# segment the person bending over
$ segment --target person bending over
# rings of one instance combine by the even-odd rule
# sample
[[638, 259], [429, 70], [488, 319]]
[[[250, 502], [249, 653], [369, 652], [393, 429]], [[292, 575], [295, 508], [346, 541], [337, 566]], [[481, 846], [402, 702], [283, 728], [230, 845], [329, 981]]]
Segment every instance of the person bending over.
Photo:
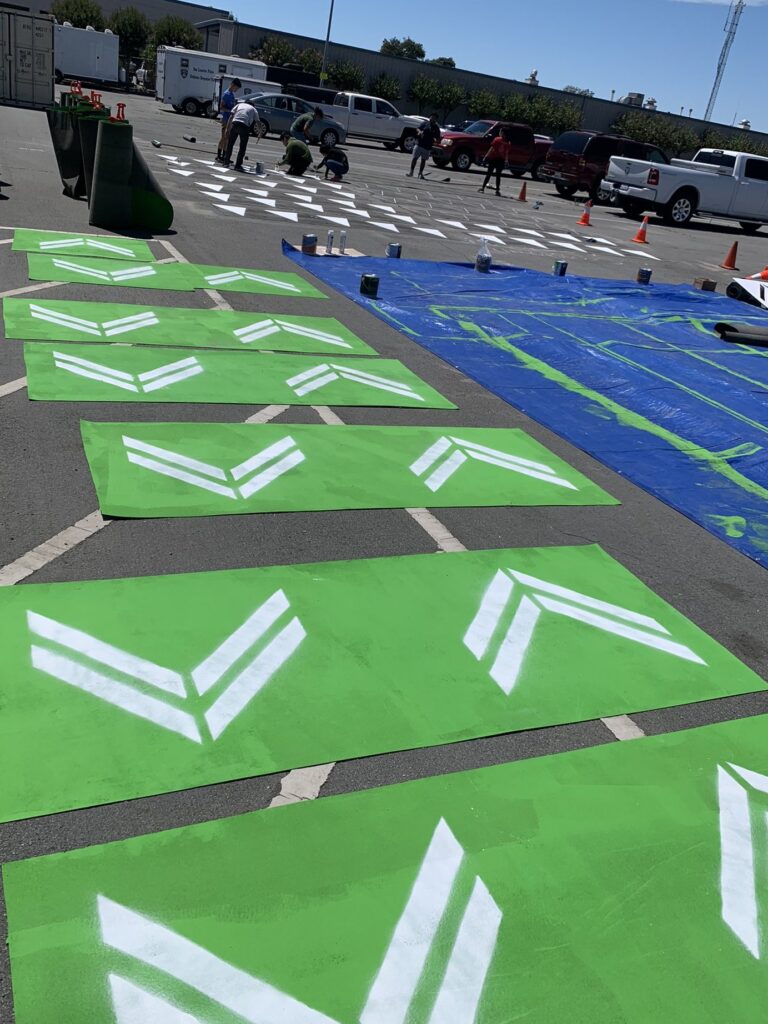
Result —
[[225, 167], [230, 165], [235, 142], [239, 140], [239, 148], [234, 168], [238, 171], [244, 171], [243, 163], [248, 143], [253, 127], [258, 119], [258, 114], [254, 106], [247, 102], [241, 101], [233, 109], [229, 121], [229, 127], [227, 147], [223, 163]]
[[302, 176], [312, 162], [312, 157], [308, 146], [304, 142], [291, 137], [290, 133], [285, 132], [280, 135], [285, 148], [284, 157], [279, 161], [278, 166], [287, 165], [287, 174], [294, 176]]
[[328, 178], [329, 173], [333, 174], [332, 181], [337, 182], [342, 181], [344, 175], [349, 172], [349, 163], [346, 153], [338, 147], [329, 145], [320, 145], [320, 152], [323, 156], [322, 161], [316, 165], [316, 170], [326, 169], [325, 178]]
[[312, 129], [316, 123], [323, 119], [325, 115], [321, 108], [316, 107], [313, 112], [301, 115], [295, 119], [291, 126], [290, 133], [293, 138], [308, 144], [311, 140], [311, 133]]

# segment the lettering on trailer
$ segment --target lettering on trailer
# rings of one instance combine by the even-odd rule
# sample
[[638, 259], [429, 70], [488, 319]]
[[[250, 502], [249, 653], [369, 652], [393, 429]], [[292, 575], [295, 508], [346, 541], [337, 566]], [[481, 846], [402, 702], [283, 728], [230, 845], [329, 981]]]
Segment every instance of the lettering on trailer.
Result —
[[490, 659], [489, 675], [507, 695], [511, 692], [518, 680], [541, 614], [546, 611], [676, 657], [702, 665], [707, 665], [694, 651], [670, 638], [670, 632], [658, 621], [648, 616], [512, 569], [497, 571], [483, 597], [476, 615], [466, 633], [463, 642], [477, 660]]
[[144, 468], [234, 500], [246, 499], [261, 490], [305, 460], [304, 456], [290, 435], [256, 453], [243, 462], [227, 470], [124, 435], [122, 439], [127, 452], [128, 461]]
[[203, 368], [195, 357], [189, 357], [137, 374], [133, 374], [63, 352], [53, 351], [54, 364], [57, 368], [78, 376], [108, 384], [118, 388], [136, 393], [151, 393], [204, 372]]
[[90, 248], [102, 252], [107, 251], [128, 258], [137, 259], [136, 254], [130, 249], [94, 239], [78, 237], [68, 239], [44, 241], [39, 242], [39, 250], [44, 251], [53, 251], [65, 248]]
[[157, 276], [157, 272], [153, 267], [145, 265], [126, 268], [111, 271], [96, 269], [53, 257], [52, 264], [56, 268], [96, 279], [101, 281], [119, 283], [130, 280], [147, 278]]
[[39, 319], [76, 332], [101, 338], [114, 336], [138, 330], [145, 327], [158, 325], [160, 322], [155, 312], [151, 310], [144, 311], [117, 319], [102, 322], [98, 322], [72, 316], [68, 314], [39, 305], [31, 303], [29, 308], [32, 318]]
[[338, 364], [320, 364], [288, 379], [284, 382], [300, 397], [320, 389], [337, 380], [343, 379], [419, 401], [425, 400], [407, 384], [365, 372], [356, 366], [346, 366]]
[[245, 326], [234, 331], [234, 335], [244, 344], [263, 339], [282, 332], [319, 341], [342, 348], [352, 349], [352, 345], [337, 335], [311, 327], [299, 325], [279, 318], [266, 318]]
[[453, 436], [444, 436], [435, 441], [409, 468], [417, 477], [422, 477], [425, 484], [434, 494], [470, 459], [501, 467], [512, 472], [535, 478], [546, 483], [572, 490], [578, 490], [574, 484], [558, 476], [555, 470], [546, 464], [530, 460]]
[[[411, 1013], [416, 995], [429, 998], [424, 1024], [474, 1024], [489, 969], [494, 956], [502, 914], [482, 880], [475, 875], [469, 896], [458, 895], [457, 883], [465, 861], [464, 851], [444, 820], [439, 821], [359, 1017], [360, 1024], [402, 1024], [415, 1019]], [[109, 973], [109, 988], [117, 1024], [205, 1024], [166, 998], [167, 977], [201, 994], [237, 1021], [261, 1024], [338, 1024], [330, 1017], [226, 961], [169, 928], [103, 895], [97, 896], [97, 911], [102, 942], [110, 949], [141, 964], [141, 985], [124, 975], [129, 971], [123, 959], [120, 973]], [[436, 943], [438, 931], [452, 940], [447, 956]], [[147, 968], [165, 977], [150, 988], [146, 987]]]
[[34, 668], [132, 714], [200, 744], [208, 738], [216, 741], [300, 646], [307, 633], [298, 618], [292, 615], [290, 603], [282, 588], [268, 598], [206, 658], [186, 675], [111, 645], [86, 632], [28, 610], [27, 625], [32, 635], [31, 661]]
[[768, 820], [764, 799], [759, 806], [754, 806], [754, 797], [768, 795], [768, 776], [728, 763], [717, 768], [721, 862], [720, 885], [722, 919], [756, 960], [766, 954], [765, 942], [761, 934], [760, 909], [757, 893], [758, 884], [764, 884], [766, 856], [768, 848]]
[[218, 285], [230, 284], [239, 281], [250, 281], [278, 288], [293, 293], [300, 293], [302, 289], [291, 283], [266, 276], [246, 271], [229, 271], [205, 276], [204, 278], [207, 284], [214, 288]]

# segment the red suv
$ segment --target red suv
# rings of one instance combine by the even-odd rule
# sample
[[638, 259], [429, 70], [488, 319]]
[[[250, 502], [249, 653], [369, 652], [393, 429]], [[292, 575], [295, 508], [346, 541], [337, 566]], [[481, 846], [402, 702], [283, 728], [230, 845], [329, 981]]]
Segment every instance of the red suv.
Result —
[[602, 189], [601, 184], [607, 172], [611, 157], [617, 156], [668, 164], [669, 160], [661, 150], [654, 146], [624, 137], [585, 131], [569, 131], [560, 135], [552, 145], [540, 170], [540, 177], [545, 180], [551, 180], [559, 194], [569, 198], [579, 191], [587, 192], [593, 202], [610, 202], [612, 197], [611, 193]]
[[535, 136], [532, 129], [526, 125], [488, 119], [474, 122], [461, 131], [447, 131], [442, 134], [441, 140], [432, 150], [432, 159], [436, 166], [443, 168], [450, 163], [457, 171], [468, 171], [473, 165], [481, 163], [493, 140], [504, 129], [507, 133], [511, 149], [509, 164], [513, 176], [519, 177], [528, 169], [533, 177], [537, 178], [539, 170], [552, 143], [547, 136]]

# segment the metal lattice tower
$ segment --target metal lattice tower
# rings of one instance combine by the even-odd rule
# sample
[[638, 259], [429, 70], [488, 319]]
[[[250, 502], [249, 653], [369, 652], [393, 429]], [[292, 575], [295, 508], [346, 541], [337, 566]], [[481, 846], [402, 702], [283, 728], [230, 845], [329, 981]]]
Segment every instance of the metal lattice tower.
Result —
[[705, 121], [710, 121], [731, 49], [741, 16], [746, 6], [746, 0], [736, 0], [730, 4], [724, 29], [726, 36], [718, 63], [715, 79], [704, 118]]

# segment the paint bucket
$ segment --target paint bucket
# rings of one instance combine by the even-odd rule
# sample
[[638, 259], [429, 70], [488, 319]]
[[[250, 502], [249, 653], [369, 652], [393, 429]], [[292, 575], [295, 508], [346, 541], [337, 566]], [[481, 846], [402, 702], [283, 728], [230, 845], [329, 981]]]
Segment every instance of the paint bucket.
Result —
[[360, 294], [370, 298], [374, 298], [378, 297], [379, 280], [378, 276], [374, 274], [362, 274], [360, 284]]
[[261, 176], [265, 175], [265, 171], [263, 163], [257, 162], [254, 169], [256, 175]]
[[402, 246], [400, 243], [396, 243], [392, 242], [387, 245], [386, 254], [387, 258], [401, 258]]
[[648, 285], [650, 283], [652, 275], [652, 269], [648, 268], [640, 268], [637, 273], [637, 283], [644, 285]]
[[301, 248], [302, 254], [312, 255], [316, 255], [318, 237], [314, 234], [304, 234], [302, 238]]
[[553, 265], [553, 275], [559, 277], [564, 277], [566, 274], [568, 265], [567, 261], [557, 260]]

